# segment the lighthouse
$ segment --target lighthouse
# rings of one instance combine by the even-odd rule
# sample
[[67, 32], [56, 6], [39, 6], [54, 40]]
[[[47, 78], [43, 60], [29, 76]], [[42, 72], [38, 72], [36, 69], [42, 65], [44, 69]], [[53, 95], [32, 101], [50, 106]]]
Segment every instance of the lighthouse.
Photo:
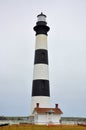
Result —
[[34, 61], [34, 69], [33, 76], [32, 91], [31, 111], [33, 112], [34, 108], [36, 107], [37, 103], [41, 106], [39, 107], [46, 108], [44, 107], [50, 108], [50, 94], [49, 79], [49, 69], [48, 65], [49, 65], [48, 59], [47, 38], [47, 34], [50, 29], [47, 25], [46, 19], [46, 15], [45, 15], [42, 13], [38, 15], [37, 18], [36, 26], [33, 28], [36, 34], [35, 52]]
[[37, 18], [36, 26], [33, 28], [35, 32], [36, 36], [35, 50], [34, 61], [33, 79], [32, 84], [32, 89], [31, 106], [31, 111], [30, 122], [34, 123], [35, 124], [50, 124], [48, 123], [58, 124], [60, 123], [62, 111], [61, 110], [58, 106], [58, 104], [55, 104], [55, 106], [53, 109], [50, 105], [50, 92], [49, 75], [49, 68], [48, 53], [47, 40], [48, 32], [50, 29], [47, 25], [46, 19], [46, 15], [45, 15], [42, 13], [38, 15]]

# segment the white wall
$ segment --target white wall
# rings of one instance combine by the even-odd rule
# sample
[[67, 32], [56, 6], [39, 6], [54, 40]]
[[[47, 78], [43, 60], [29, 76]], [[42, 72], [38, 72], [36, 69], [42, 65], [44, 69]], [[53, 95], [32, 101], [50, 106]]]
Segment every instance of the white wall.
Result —
[[39, 107], [42, 108], [46, 108], [44, 107], [49, 108], [50, 108], [50, 97], [46, 96], [33, 96], [31, 100], [31, 115], [34, 109], [35, 107], [36, 109], [36, 103], [39, 103]]
[[54, 124], [60, 124], [61, 115], [59, 115], [53, 114], [52, 120]]
[[14, 124], [19, 124], [20, 122], [21, 121], [13, 120], [15, 121], [9, 120], [0, 120], [0, 125], [3, 124], [11, 124], [9, 125]]
[[52, 114], [48, 115], [50, 114], [38, 114], [36, 113], [34, 117], [36, 117], [34, 119], [34, 123], [37, 124], [50, 124], [48, 123], [56, 124], [60, 124], [61, 115]]

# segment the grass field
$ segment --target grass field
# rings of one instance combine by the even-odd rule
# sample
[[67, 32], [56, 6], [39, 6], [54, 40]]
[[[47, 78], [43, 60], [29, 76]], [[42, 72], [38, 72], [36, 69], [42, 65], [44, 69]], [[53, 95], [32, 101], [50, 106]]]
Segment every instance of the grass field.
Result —
[[86, 126], [82, 126], [72, 125], [66, 125], [52, 126], [45, 126], [39, 125], [41, 126], [37, 125], [11, 125], [7, 126], [4, 126], [0, 127], [0, 130], [86, 130]]

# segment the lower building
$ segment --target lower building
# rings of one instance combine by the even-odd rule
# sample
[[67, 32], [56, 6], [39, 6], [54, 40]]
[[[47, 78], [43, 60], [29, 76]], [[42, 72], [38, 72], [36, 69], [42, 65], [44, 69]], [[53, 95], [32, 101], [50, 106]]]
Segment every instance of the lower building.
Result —
[[45, 125], [50, 124], [60, 124], [61, 117], [62, 111], [58, 108], [58, 104], [55, 105], [55, 108], [40, 108], [40, 104], [38, 102], [37, 105], [33, 112], [34, 118], [34, 119], [33, 123], [36, 124], [47, 124]]

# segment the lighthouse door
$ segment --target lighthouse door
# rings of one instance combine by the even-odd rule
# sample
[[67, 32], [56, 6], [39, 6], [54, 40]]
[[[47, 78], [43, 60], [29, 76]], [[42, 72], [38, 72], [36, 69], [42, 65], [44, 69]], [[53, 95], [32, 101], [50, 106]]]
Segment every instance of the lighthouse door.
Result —
[[47, 115], [47, 121], [48, 123], [52, 123], [52, 113], [50, 111]]

